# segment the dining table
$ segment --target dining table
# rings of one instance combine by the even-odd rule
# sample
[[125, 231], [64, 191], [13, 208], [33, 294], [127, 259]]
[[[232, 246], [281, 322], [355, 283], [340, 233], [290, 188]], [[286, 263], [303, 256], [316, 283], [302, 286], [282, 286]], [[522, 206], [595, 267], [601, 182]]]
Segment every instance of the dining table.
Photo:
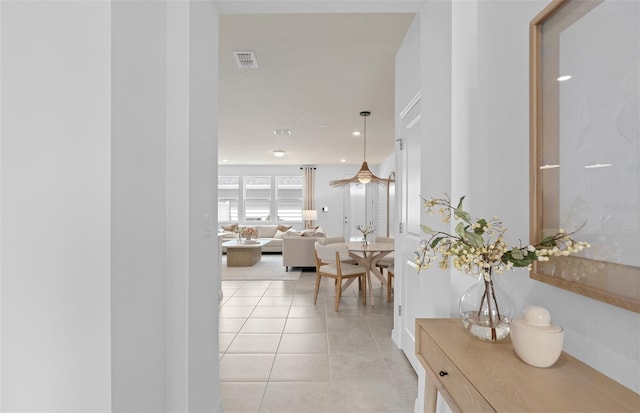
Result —
[[365, 243], [358, 241], [346, 242], [350, 257], [354, 259], [358, 264], [366, 268], [366, 275], [370, 299], [369, 301], [371, 305], [375, 305], [371, 280], [371, 273], [384, 285], [386, 285], [386, 280], [383, 274], [376, 265], [380, 259], [394, 251], [394, 243], [373, 242]]

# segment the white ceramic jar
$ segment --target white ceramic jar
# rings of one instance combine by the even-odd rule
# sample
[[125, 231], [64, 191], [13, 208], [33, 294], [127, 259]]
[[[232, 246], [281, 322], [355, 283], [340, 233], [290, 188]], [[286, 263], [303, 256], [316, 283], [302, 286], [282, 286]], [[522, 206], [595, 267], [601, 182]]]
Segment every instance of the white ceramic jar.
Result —
[[549, 311], [546, 308], [538, 306], [530, 306], [525, 312], [524, 317], [514, 319], [511, 323], [510, 329], [512, 342], [516, 353], [521, 360], [530, 365], [544, 368], [552, 366], [558, 359], [562, 351], [564, 332], [561, 326], [551, 324], [551, 319]]

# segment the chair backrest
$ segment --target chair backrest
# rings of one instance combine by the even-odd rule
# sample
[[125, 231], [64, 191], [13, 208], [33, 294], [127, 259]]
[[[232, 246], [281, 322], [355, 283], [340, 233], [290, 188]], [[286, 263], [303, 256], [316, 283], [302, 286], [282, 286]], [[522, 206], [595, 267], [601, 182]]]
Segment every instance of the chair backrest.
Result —
[[395, 240], [393, 237], [389, 237], [377, 236], [374, 242], [379, 243], [387, 243], [394, 244]]
[[343, 244], [337, 244], [323, 245], [316, 241], [315, 246], [316, 252], [319, 259], [324, 263], [335, 263], [336, 259], [336, 252], [339, 252], [340, 259], [341, 261], [350, 259], [347, 247]]
[[317, 242], [322, 245], [327, 245], [337, 243], [345, 243], [345, 238], [342, 236], [338, 236], [334, 237], [330, 237], [318, 238]]

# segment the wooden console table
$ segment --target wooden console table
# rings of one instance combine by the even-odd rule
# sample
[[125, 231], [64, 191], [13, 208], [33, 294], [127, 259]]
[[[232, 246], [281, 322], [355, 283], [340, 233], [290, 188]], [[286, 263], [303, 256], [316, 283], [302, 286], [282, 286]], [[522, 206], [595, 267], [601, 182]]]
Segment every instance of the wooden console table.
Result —
[[518, 358], [513, 349], [510, 338], [496, 343], [485, 342], [473, 337], [465, 331], [459, 319], [416, 319], [416, 355], [427, 372], [424, 412], [435, 412], [438, 391], [455, 412], [640, 412], [640, 396], [592, 368], [563, 352], [559, 360], [551, 368], [538, 368], [527, 365]]

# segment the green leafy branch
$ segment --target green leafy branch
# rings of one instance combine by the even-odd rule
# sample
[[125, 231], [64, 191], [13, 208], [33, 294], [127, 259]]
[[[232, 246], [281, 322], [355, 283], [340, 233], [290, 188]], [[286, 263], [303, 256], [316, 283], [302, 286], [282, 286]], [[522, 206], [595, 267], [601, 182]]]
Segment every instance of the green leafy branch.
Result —
[[420, 268], [428, 267], [436, 253], [441, 255], [440, 267], [446, 268], [450, 257], [454, 257], [454, 266], [461, 271], [469, 273], [490, 270], [493, 266], [499, 272], [516, 267], [530, 267], [534, 261], [547, 261], [549, 256], [567, 255], [577, 252], [590, 245], [572, 239], [572, 235], [579, 231], [582, 227], [571, 233], [566, 233], [562, 230], [545, 238], [535, 245], [531, 245], [508, 248], [503, 239], [503, 235], [506, 231], [501, 221], [496, 217], [489, 220], [482, 218], [474, 221], [469, 213], [463, 209], [464, 196], [459, 199], [457, 206], [451, 204], [449, 196], [445, 194], [444, 198], [423, 199], [424, 205], [430, 213], [437, 209], [444, 222], [449, 223], [452, 215], [456, 221], [461, 221], [454, 227], [455, 235], [442, 231], [437, 231], [426, 225], [421, 225], [422, 231], [431, 236], [426, 240], [422, 241], [420, 251], [416, 251], [416, 261]]

